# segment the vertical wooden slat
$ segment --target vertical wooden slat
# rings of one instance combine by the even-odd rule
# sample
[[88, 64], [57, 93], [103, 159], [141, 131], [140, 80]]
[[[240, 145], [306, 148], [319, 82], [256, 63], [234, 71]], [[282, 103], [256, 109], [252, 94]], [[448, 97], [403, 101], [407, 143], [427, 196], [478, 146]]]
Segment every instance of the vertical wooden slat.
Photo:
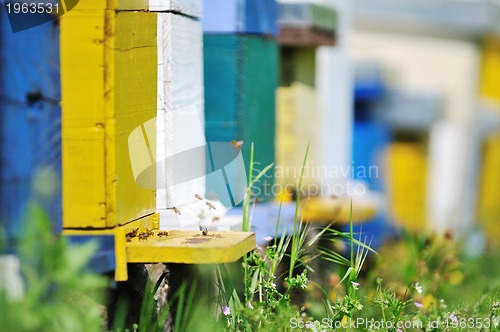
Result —
[[[157, 70], [156, 13], [103, 10], [99, 9], [83, 10], [76, 8], [61, 17], [61, 62], [63, 125], [63, 196], [64, 228], [111, 227], [143, 217], [155, 211], [154, 189], [137, 182], [137, 174], [133, 174], [132, 164], [139, 156], [129, 155], [129, 135], [136, 129], [156, 116], [156, 80]], [[147, 141], [155, 142], [155, 132], [147, 134]], [[153, 180], [143, 182], [155, 183], [155, 172], [149, 172]], [[156, 163], [152, 159], [149, 166], [154, 169]]]

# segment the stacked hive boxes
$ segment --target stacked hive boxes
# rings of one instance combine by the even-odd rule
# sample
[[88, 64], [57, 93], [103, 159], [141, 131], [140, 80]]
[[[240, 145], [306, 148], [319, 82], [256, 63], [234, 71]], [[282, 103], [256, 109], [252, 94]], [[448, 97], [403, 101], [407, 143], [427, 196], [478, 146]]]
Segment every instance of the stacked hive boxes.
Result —
[[[56, 227], [77, 243], [97, 238], [101, 246], [90, 265], [102, 272], [115, 270], [116, 280], [127, 280], [127, 263], [163, 262], [212, 263], [233, 261], [254, 247], [256, 237], [251, 233], [220, 234], [217, 238], [207, 236], [207, 241], [192, 243], [187, 240], [198, 232], [169, 232], [168, 239], [156, 233], [159, 226], [156, 204], [165, 209], [194, 200], [194, 193], [203, 193], [204, 188], [205, 156], [202, 152], [189, 160], [187, 171], [198, 176], [186, 181], [184, 172], [176, 173], [170, 158], [189, 149], [204, 148], [201, 24], [197, 18], [202, 10], [199, 1], [95, 1], [80, 2], [56, 21], [51, 15], [46, 18], [46, 23], [12, 35], [7, 19], [1, 21], [2, 64], [1, 83], [7, 93], [0, 98], [2, 131], [1, 197], [2, 223], [7, 225], [8, 236], [12, 238], [23, 233], [22, 218], [33, 197], [50, 211]], [[36, 45], [40, 51], [35, 54], [25, 45]], [[22, 145], [16, 151], [8, 145]], [[158, 187], [161, 195], [155, 195]]]
[[309, 144], [308, 161], [304, 175], [305, 190], [311, 194], [316, 195], [320, 193], [319, 181], [324, 175], [319, 172], [324, 171], [317, 149], [320, 144], [320, 137], [324, 136], [321, 131], [319, 101], [316, 89], [316, 55], [317, 47], [323, 45], [334, 45], [334, 36], [336, 25], [336, 12], [328, 7], [317, 5], [307, 1], [299, 2], [280, 1], [280, 12], [281, 78], [277, 101], [277, 151], [276, 156], [278, 169], [276, 174], [278, 183], [282, 186], [294, 186], [300, 176], [306, 150]]
[[[275, 91], [277, 84], [278, 65], [277, 20], [277, 3], [273, 0], [219, 1], [205, 0], [204, 6], [203, 28], [204, 32], [205, 104], [205, 125], [207, 142], [217, 142], [244, 141], [243, 150], [244, 161], [248, 168], [250, 157], [250, 146], [252, 142], [255, 148], [254, 161], [254, 169], [262, 170], [274, 161], [275, 103]], [[272, 197], [273, 176], [271, 170], [254, 189], [254, 195], [264, 199]], [[237, 183], [236, 186], [245, 185], [245, 179], [241, 178], [227, 179], [227, 183]], [[207, 180], [207, 193], [211, 191], [212, 183]], [[239, 203], [233, 200], [234, 205]]]

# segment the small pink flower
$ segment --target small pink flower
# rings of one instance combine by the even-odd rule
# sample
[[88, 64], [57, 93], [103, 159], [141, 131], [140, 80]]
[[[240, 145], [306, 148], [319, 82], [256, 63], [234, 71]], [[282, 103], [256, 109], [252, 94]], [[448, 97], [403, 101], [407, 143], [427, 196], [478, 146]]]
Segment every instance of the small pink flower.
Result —
[[256, 249], [260, 251], [264, 250], [261, 248], [263, 247], [258, 246], [256, 246]]
[[252, 302], [248, 302], [248, 308], [249, 308], [253, 310], [254, 308], [252, 304], [250, 303]]
[[267, 236], [262, 239], [268, 242], [274, 239], [272, 238], [274, 237], [268, 236]]
[[449, 318], [451, 319], [452, 323], [457, 324], [458, 322], [458, 320], [456, 316], [452, 313], [453, 314], [450, 314]]
[[414, 302], [414, 305], [419, 308], [423, 308], [425, 306], [423, 304], [418, 302]]
[[398, 328], [399, 329], [395, 332], [402, 332], [404, 331]]
[[228, 306], [224, 306], [222, 309], [222, 311], [225, 316], [229, 316], [231, 313], [230, 308]]

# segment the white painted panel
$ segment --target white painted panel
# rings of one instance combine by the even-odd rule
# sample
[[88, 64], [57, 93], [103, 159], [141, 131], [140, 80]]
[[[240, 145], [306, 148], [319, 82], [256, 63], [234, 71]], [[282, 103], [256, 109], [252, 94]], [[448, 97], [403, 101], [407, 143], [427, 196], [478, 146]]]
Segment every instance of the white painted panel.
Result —
[[[190, 178], [183, 182], [179, 183], [179, 178], [186, 177], [186, 173], [181, 169], [172, 167], [173, 158], [193, 149], [200, 148], [197, 154], [191, 158], [189, 165], [185, 170], [192, 174], [205, 175], [205, 160], [204, 147], [206, 143], [204, 133], [202, 36], [201, 23], [188, 17], [172, 13], [158, 13], [158, 67], [159, 71], [158, 78], [157, 151], [158, 168], [157, 185], [157, 210], [163, 210], [174, 207], [181, 209], [196, 202], [195, 194], [205, 194], [205, 180], [203, 176]], [[191, 214], [184, 212], [182, 219], [186, 216]], [[167, 213], [175, 218], [175, 214]], [[188, 223], [188, 219], [183, 222]]]
[[202, 0], [149, 0], [149, 10], [161, 12], [162, 11], [171, 11], [199, 18], [202, 16]]

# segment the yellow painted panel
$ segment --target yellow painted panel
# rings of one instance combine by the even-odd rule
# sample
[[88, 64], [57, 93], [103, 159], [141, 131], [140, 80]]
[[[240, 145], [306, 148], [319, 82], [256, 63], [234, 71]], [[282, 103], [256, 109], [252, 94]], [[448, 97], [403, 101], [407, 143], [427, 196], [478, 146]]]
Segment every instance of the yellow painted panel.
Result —
[[484, 225], [488, 239], [491, 244], [500, 245], [500, 171], [500, 135], [486, 139], [484, 150], [484, 156], [479, 188], [478, 217], [479, 221]]
[[420, 231], [425, 229], [426, 225], [426, 205], [425, 201], [427, 174], [427, 158], [425, 150], [421, 145], [414, 143], [394, 143], [386, 149], [387, 181], [388, 205], [389, 213], [394, 222], [399, 225], [410, 231]]
[[107, 9], [130, 10], [148, 10], [149, 6], [149, 0], [80, 0], [73, 10], [81, 10], [98, 9], [103, 10]]
[[[156, 205], [155, 194], [153, 190], [138, 186], [133, 175], [128, 147], [128, 137], [136, 127], [142, 126], [156, 116], [157, 96], [157, 48], [156, 44], [157, 14], [141, 12], [118, 12], [115, 16], [115, 36], [113, 42], [108, 45], [114, 49], [114, 63], [113, 78], [107, 90], [115, 97], [112, 107], [107, 107], [106, 112], [107, 121], [115, 131], [108, 134], [106, 143], [110, 145], [108, 151], [113, 151], [107, 162], [108, 174], [115, 174], [115, 178], [107, 177], [107, 184], [110, 195], [109, 199], [116, 204], [115, 209], [109, 209], [110, 213], [116, 213], [116, 216], [109, 215], [109, 225], [120, 224], [140, 217], [155, 211]], [[147, 136], [148, 146], [156, 146], [156, 131], [149, 131]], [[147, 183], [156, 183], [156, 172], [150, 172], [151, 180]], [[151, 162], [151, 168], [155, 168], [154, 157]], [[153, 154], [157, 150], [151, 150]]]
[[[301, 204], [300, 215], [305, 222], [320, 222], [324, 223], [335, 222], [338, 224], [350, 224], [350, 211], [351, 203], [350, 199], [332, 198], [326, 198], [316, 197], [302, 201]], [[371, 219], [378, 213], [378, 207], [373, 203], [358, 201], [353, 203], [352, 208], [352, 216], [353, 222], [357, 223]]]
[[146, 239], [133, 238], [131, 241], [126, 243], [128, 262], [139, 263], [168, 262], [173, 263], [200, 264], [211, 264], [226, 263], [235, 261], [254, 248], [256, 244], [255, 233], [245, 232], [210, 232], [205, 236], [199, 231], [181, 231], [173, 230], [168, 232], [168, 236], [164, 237], [159, 237], [157, 231]]
[[483, 48], [481, 63], [480, 96], [488, 98], [500, 102], [500, 40], [494, 37], [486, 38]]
[[313, 87], [297, 81], [288, 87], [279, 87], [277, 91], [276, 120], [276, 182], [282, 185], [291, 184], [295, 185], [300, 176], [300, 170], [303, 164], [304, 156], [309, 142], [310, 148], [308, 155], [308, 164], [305, 171], [303, 181], [304, 185], [314, 183], [318, 180], [316, 175], [318, 164], [317, 166], [316, 148], [317, 144], [316, 139], [317, 126], [316, 121], [316, 93]]
[[104, 100], [101, 96], [104, 89], [104, 49], [102, 45], [104, 40], [104, 12], [92, 11], [77, 14], [71, 11], [61, 17], [61, 26], [60, 43], [61, 47], [62, 131], [62, 169], [63, 187], [63, 227], [104, 227], [106, 223], [105, 214], [106, 210], [104, 180], [104, 160], [105, 156], [104, 145]]
[[[95, 10], [76, 10], [61, 16], [61, 48], [63, 159], [63, 223], [65, 228], [112, 227], [141, 218], [155, 211], [155, 191], [137, 185], [132, 171], [128, 148], [128, 137], [135, 129], [156, 116], [157, 59], [156, 36], [156, 13]], [[147, 139], [151, 146], [155, 145], [156, 137], [150, 133]], [[154, 171], [155, 164], [152, 159], [151, 166]], [[148, 181], [155, 184], [155, 178]], [[104, 208], [105, 218], [101, 215]], [[150, 176], [155, 176], [153, 171]]]

